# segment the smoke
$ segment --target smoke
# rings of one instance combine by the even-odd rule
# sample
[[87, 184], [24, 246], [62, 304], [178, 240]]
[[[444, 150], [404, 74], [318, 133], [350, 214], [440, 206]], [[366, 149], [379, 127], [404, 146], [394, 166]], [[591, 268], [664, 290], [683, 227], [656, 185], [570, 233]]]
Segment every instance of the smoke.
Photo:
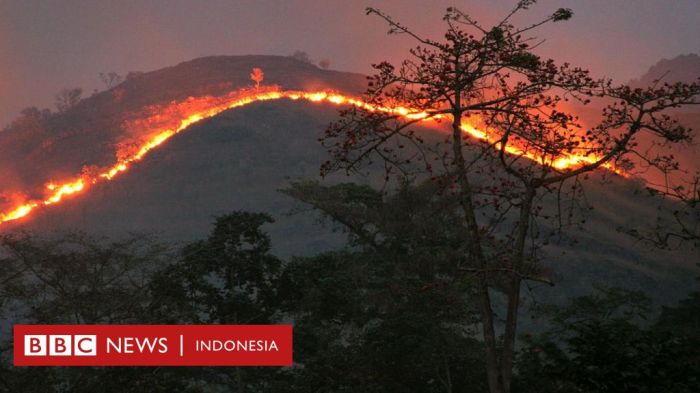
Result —
[[[267, 54], [288, 55], [295, 49], [306, 50], [313, 59], [328, 58], [335, 69], [366, 73], [370, 71], [370, 64], [384, 60], [399, 61], [407, 56], [407, 49], [415, 44], [406, 36], [386, 36], [387, 27], [382, 21], [364, 14], [367, 5], [379, 7], [422, 35], [439, 39], [444, 31], [441, 15], [455, 1], [361, 1], [329, 2], [314, 0], [283, 2], [268, 0], [241, 3], [228, 1], [184, 2], [157, 0], [146, 2], [99, 2], [74, 0], [63, 2], [28, 1], [0, 2], [0, 25], [4, 26], [0, 40], [0, 124], [7, 124], [23, 107], [35, 105], [41, 107], [51, 106], [54, 94], [65, 86], [81, 87], [88, 92], [101, 86], [98, 73], [112, 71], [125, 75], [130, 71], [159, 69], [195, 57], [219, 54]], [[557, 24], [542, 31], [542, 38], [548, 39], [540, 48], [543, 55], [592, 69], [595, 74], [606, 74], [622, 81], [640, 75], [660, 58], [696, 51], [700, 27], [696, 22], [697, 6], [695, 0], [678, 0], [671, 5], [664, 2], [638, 1], [633, 8], [624, 3], [542, 0], [515, 22], [525, 24], [543, 17], [559, 7], [573, 8], [575, 15], [571, 21]], [[467, 2], [459, 5], [484, 24], [494, 23], [513, 6], [513, 0], [499, 0], [488, 2]]]

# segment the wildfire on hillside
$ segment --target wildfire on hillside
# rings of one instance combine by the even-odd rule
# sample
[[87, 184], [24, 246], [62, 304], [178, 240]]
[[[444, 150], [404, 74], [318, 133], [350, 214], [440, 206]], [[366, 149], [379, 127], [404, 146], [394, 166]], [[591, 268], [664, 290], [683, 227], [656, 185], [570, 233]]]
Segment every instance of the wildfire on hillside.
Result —
[[[117, 151], [115, 163], [109, 167], [93, 170], [84, 170], [82, 174], [71, 179], [49, 182], [45, 187], [43, 199], [25, 200], [16, 203], [5, 211], [0, 211], [0, 224], [26, 217], [39, 208], [57, 204], [73, 195], [86, 192], [94, 185], [111, 180], [128, 170], [134, 163], [143, 159], [149, 152], [198, 121], [216, 116], [224, 111], [257, 102], [282, 99], [301, 100], [317, 103], [354, 106], [367, 111], [391, 113], [409, 119], [431, 121], [438, 119], [441, 115], [429, 117], [428, 113], [403, 106], [385, 107], [376, 107], [360, 99], [328, 91], [286, 91], [274, 86], [262, 88], [238, 90], [223, 96], [213, 96], [191, 97], [186, 100], [149, 108], [146, 112], [151, 114], [128, 123], [127, 128], [139, 130], [138, 134], [146, 136], [138, 143]], [[524, 157], [560, 170], [565, 170], [596, 161], [599, 157], [589, 154], [572, 154], [551, 158], [539, 156], [534, 152], [508, 144], [505, 149], [507, 153]], [[468, 122], [463, 122], [461, 128], [465, 133], [478, 140], [490, 143], [496, 148], [500, 150], [499, 135], [478, 129]], [[608, 164], [604, 167], [622, 174], [622, 172]]]

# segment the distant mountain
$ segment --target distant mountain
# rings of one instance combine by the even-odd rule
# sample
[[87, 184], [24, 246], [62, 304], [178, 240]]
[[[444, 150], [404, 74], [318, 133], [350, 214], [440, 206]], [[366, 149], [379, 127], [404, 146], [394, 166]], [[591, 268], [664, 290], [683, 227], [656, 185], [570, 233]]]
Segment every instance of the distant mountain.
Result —
[[661, 81], [670, 83], [677, 82], [684, 82], [689, 83], [698, 81], [700, 77], [700, 56], [696, 54], [679, 55], [672, 59], [663, 59], [650, 68], [647, 72], [637, 79], [630, 80], [630, 84], [636, 87], [645, 87], [653, 85], [657, 79], [661, 79]]

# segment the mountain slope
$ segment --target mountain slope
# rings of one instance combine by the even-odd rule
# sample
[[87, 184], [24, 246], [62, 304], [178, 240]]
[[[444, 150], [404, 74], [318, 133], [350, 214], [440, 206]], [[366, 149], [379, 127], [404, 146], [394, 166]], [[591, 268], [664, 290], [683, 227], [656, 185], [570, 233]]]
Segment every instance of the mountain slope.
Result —
[[365, 79], [363, 75], [325, 70], [289, 57], [271, 56], [217, 56], [197, 59], [182, 63], [176, 66], [134, 76], [114, 88], [89, 97], [63, 113], [47, 115], [34, 113], [20, 117], [0, 135], [0, 175], [3, 179], [0, 195], [0, 205], [14, 193], [40, 190], [47, 182], [75, 176], [87, 165], [105, 166], [113, 163], [118, 145], [133, 136], [127, 126], [130, 122], [144, 117], [152, 106], [204, 95], [218, 96], [253, 84], [248, 75], [253, 67], [261, 67], [265, 72], [264, 85], [280, 85], [284, 89], [320, 90], [331, 88], [350, 93], [356, 93], [364, 87]]
[[[207, 233], [214, 216], [238, 209], [270, 212], [285, 224], [273, 226], [283, 243], [277, 248], [285, 253], [307, 253], [314, 249], [312, 241], [305, 245], [307, 234], [296, 239], [285, 236], [287, 232], [293, 232], [299, 217], [289, 218], [282, 216], [295, 204], [275, 190], [287, 186], [289, 179], [317, 177], [324, 152], [316, 141], [325, 127], [337, 113], [336, 107], [297, 102], [252, 103], [249, 107], [231, 110], [217, 117], [198, 123], [185, 132], [172, 138], [166, 145], [154, 151], [129, 171], [111, 182], [99, 185], [88, 194], [75, 197], [54, 208], [44, 210], [27, 221], [27, 227], [54, 230], [78, 228], [110, 236], [119, 236], [128, 232], [153, 232], [168, 240], [190, 240]], [[308, 230], [312, 221], [303, 219]]]
[[[329, 122], [337, 117], [337, 108], [329, 105], [283, 100], [255, 104], [227, 111], [213, 118], [199, 122], [152, 152], [128, 172], [110, 182], [97, 185], [89, 193], [72, 198], [57, 206], [40, 211], [25, 221], [5, 226], [1, 230], [26, 229], [44, 232], [56, 230], [78, 229], [97, 234], [120, 237], [127, 232], [153, 232], [168, 240], [186, 241], [205, 236], [214, 216], [234, 210], [267, 211], [278, 221], [269, 227], [277, 253], [283, 255], [309, 254], [342, 246], [342, 236], [317, 223], [315, 214], [288, 215], [291, 211], [304, 207], [276, 191], [297, 178], [316, 178], [325, 153], [316, 140]], [[604, 184], [595, 176], [587, 185], [587, 198], [597, 209], [587, 213], [588, 223], [582, 228], [571, 228], [570, 235], [580, 242], [572, 247], [565, 241], [547, 246], [545, 261], [555, 269], [563, 292], [540, 288], [537, 293], [549, 297], [585, 293], [595, 284], [618, 285], [649, 291], [658, 300], [668, 302], [678, 299], [693, 288], [698, 273], [693, 264], [700, 260], [696, 250], [662, 251], [645, 248], [617, 229], [650, 223], [655, 220], [657, 200], [645, 195], [640, 183], [615, 177]], [[222, 92], [213, 87], [220, 83], [245, 84], [251, 65], [262, 66], [270, 82], [280, 82], [286, 88], [303, 88], [307, 78], [334, 89], [358, 91], [362, 78], [358, 75], [329, 72], [285, 58], [254, 57], [236, 58], [213, 57], [185, 63], [173, 68], [142, 75], [133, 80], [120, 105], [128, 109], [110, 108], [102, 95], [85, 101], [75, 109], [73, 128], [86, 129], [81, 116], [96, 118], [112, 113], [115, 119], [145, 103], [185, 97], [197, 93], [216, 94]], [[80, 163], [88, 158], [107, 161], [113, 158], [113, 148], [107, 142], [119, 138], [118, 122], [112, 122], [114, 129], [95, 131], [96, 135], [56, 130], [62, 135], [59, 144], [42, 162], [80, 169]], [[27, 159], [16, 165], [23, 176], [33, 173], [32, 162]], [[326, 181], [348, 180], [339, 176]], [[168, 85], [167, 94], [157, 90]], [[41, 160], [43, 155], [37, 152], [33, 157]], [[72, 113], [61, 120], [68, 122]]]
[[[22, 228], [44, 231], [78, 229], [118, 238], [128, 232], [156, 233], [165, 240], [186, 241], [205, 236], [215, 216], [234, 210], [264, 211], [272, 214], [277, 222], [269, 226], [276, 253], [282, 255], [306, 255], [339, 247], [344, 243], [342, 234], [334, 233], [328, 225], [319, 225], [317, 215], [309, 213], [289, 215], [294, 211], [307, 208], [276, 191], [298, 178], [317, 178], [319, 165], [326, 155], [315, 139], [336, 115], [337, 107], [285, 101], [253, 104], [248, 107], [231, 110], [215, 118], [199, 123], [152, 153], [123, 176], [32, 217]], [[579, 243], [571, 246], [568, 238], [545, 248], [546, 262], [556, 270], [555, 279], [560, 285], [553, 289], [541, 286], [534, 292], [551, 299], [585, 293], [594, 285], [612, 285], [645, 290], [662, 302], [671, 302], [681, 297], [695, 286], [697, 251], [663, 251], [647, 248], [617, 229], [642, 225], [655, 220], [655, 200], [643, 192], [641, 184], [616, 177], [604, 183], [595, 176], [587, 185], [587, 199], [596, 209], [586, 213], [587, 225], [568, 229], [568, 235]], [[349, 180], [339, 176], [326, 182]]]

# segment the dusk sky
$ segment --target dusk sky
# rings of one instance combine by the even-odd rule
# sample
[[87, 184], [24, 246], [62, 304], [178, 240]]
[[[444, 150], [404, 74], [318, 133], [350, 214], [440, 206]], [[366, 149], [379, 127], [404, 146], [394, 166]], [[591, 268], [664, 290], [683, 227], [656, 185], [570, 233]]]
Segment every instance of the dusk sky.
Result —
[[[53, 108], [54, 94], [64, 87], [83, 87], [88, 95], [95, 88], [102, 88], [98, 73], [112, 71], [123, 75], [130, 71], [150, 71], [201, 56], [259, 54], [289, 55], [296, 50], [306, 51], [314, 60], [329, 59], [333, 69], [368, 73], [370, 63], [384, 60], [400, 60], [411, 42], [406, 37], [386, 36], [386, 24], [375, 16], [365, 16], [365, 6], [378, 7], [423, 35], [439, 38], [443, 28], [441, 17], [446, 7], [454, 5], [488, 25], [514, 5], [515, 0], [477, 1], [224, 1], [220, 0], [198, 1], [155, 0], [147, 1], [82, 1], [0, 0], [0, 125], [6, 124], [24, 107], [34, 105]], [[589, 68], [598, 76], [607, 75], [622, 83], [643, 73], [660, 59], [700, 51], [700, 2], [696, 0], [610, 0], [565, 1], [543, 0], [515, 21], [526, 23], [543, 17], [561, 6], [573, 9], [575, 18], [567, 22], [554, 24], [540, 31], [539, 36], [548, 39], [538, 53]]]

